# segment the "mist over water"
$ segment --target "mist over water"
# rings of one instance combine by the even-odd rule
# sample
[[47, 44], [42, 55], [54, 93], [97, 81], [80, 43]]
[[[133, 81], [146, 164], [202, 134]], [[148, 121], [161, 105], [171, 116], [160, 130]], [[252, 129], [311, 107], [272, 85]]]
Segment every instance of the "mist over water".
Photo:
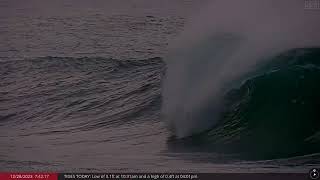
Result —
[[209, 3], [202, 13], [191, 20], [181, 35], [171, 43], [171, 47], [170, 51], [165, 59], [167, 66], [167, 70], [163, 88], [163, 114], [171, 129], [173, 129], [174, 135], [181, 138], [210, 128], [218, 122], [221, 118], [221, 113], [224, 109], [224, 101], [223, 97], [226, 92], [246, 78], [253, 72], [268, 61], [272, 57], [282, 52], [296, 48], [301, 48], [316, 47], [320, 45], [320, 26], [319, 22], [320, 18], [320, 11], [304, 9], [304, 2], [299, 0], [265, 1], [246, 0], [242, 1], [235, 1], [228, 0]]

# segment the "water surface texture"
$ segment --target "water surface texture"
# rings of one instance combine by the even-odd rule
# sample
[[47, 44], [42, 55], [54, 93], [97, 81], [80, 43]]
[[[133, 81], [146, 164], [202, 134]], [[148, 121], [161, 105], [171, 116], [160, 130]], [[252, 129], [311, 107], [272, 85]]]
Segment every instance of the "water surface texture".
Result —
[[[189, 17], [199, 11], [202, 4], [194, 1], [172, 0], [153, 1], [145, 0], [106, 1], [102, 0], [85, 1], [81, 0], [51, 1], [30, 0], [26, 1], [10, 0], [2, 0], [0, 6], [0, 171], [119, 172], [307, 172], [310, 168], [320, 166], [320, 131], [319, 126], [320, 78], [320, 52], [318, 48], [300, 48], [288, 50], [271, 57], [269, 62], [247, 78], [240, 86], [226, 90], [223, 94], [223, 110], [220, 114], [220, 120], [213, 126], [209, 126], [199, 132], [180, 138], [162, 113], [163, 103], [163, 84], [168, 68], [165, 58], [168, 53], [168, 43], [182, 32]], [[210, 109], [210, 103], [201, 116], [195, 117], [207, 119], [217, 111]], [[187, 113], [177, 117], [191, 118]]]

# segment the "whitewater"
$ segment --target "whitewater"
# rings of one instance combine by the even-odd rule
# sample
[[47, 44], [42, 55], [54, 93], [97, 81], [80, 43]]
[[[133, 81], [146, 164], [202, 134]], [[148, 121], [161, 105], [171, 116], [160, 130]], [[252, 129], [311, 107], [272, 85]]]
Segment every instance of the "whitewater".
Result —
[[[292, 1], [268, 1], [264, 2], [247, 0], [239, 2], [229, 1], [219, 1], [207, 4], [207, 9], [198, 17], [192, 20], [182, 33], [180, 37], [172, 43], [172, 48], [166, 60], [167, 66], [167, 77], [164, 83], [164, 113], [175, 128], [177, 137], [183, 137], [199, 131], [202, 131], [213, 125], [220, 119], [219, 114], [223, 109], [221, 96], [229, 89], [238, 84], [265, 63], [273, 57], [290, 49], [299, 48], [318, 47], [320, 42], [320, 36], [319, 34], [320, 26], [318, 22], [320, 17], [318, 12], [303, 10], [303, 4], [300, 0]], [[209, 105], [211, 109], [207, 109]]]

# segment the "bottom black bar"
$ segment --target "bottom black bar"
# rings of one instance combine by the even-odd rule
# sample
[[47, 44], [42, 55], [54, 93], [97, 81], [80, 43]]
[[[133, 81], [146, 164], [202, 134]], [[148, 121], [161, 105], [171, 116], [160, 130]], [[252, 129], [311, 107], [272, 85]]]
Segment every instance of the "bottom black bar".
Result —
[[160, 180], [164, 179], [175, 180], [306, 180], [313, 179], [309, 173], [59, 173], [58, 176], [58, 180], [143, 180]]

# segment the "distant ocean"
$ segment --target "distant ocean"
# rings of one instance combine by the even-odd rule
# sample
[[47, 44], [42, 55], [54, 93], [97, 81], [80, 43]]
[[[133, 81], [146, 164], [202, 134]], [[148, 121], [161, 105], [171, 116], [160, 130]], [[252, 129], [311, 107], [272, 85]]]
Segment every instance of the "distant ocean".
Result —
[[[168, 62], [176, 56], [168, 56], [170, 42], [182, 33], [190, 16], [200, 11], [201, 3], [197, 1], [169, 0], [154, 1], [144, 0], [43, 1], [39, 0], [20, 1], [16, 0], [2, 0], [0, 6], [0, 171], [119, 172], [307, 172], [313, 167], [320, 167], [320, 123], [319, 119], [320, 95], [320, 50], [316, 47], [293, 48], [274, 55], [271, 60], [249, 75], [237, 86], [223, 91], [221, 104], [206, 102], [206, 107], [193, 114], [185, 111], [191, 101], [184, 101], [186, 109], [174, 109], [175, 113], [168, 112], [162, 108], [181, 106], [170, 98], [171, 88], [169, 78], [176, 77], [172, 67], [181, 65]], [[188, 82], [185, 89], [180, 89], [177, 98], [191, 99], [193, 85], [199, 83], [196, 79], [203, 69], [197, 69], [198, 65], [190, 61], [193, 74], [187, 76]], [[197, 119], [209, 119], [215, 117], [219, 113], [219, 122], [209, 125]], [[186, 57], [202, 58], [202, 50], [200, 55], [195, 53]], [[219, 43], [234, 37], [228, 34], [226, 38], [218, 39]], [[220, 45], [212, 45], [220, 51]], [[190, 123], [182, 119], [194, 119]], [[203, 123], [200, 127], [191, 123]]]

